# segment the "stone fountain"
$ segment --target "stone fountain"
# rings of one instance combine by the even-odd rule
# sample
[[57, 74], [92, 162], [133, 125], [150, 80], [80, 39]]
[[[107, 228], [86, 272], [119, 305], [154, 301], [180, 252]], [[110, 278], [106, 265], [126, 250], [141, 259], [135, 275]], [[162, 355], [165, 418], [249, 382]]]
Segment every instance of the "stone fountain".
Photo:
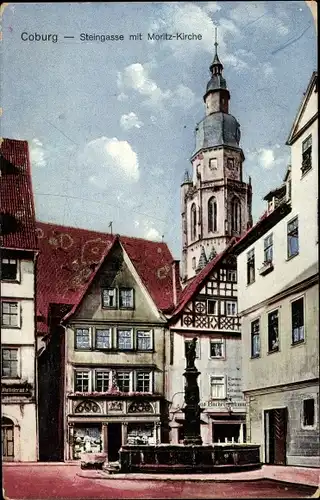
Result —
[[200, 418], [201, 414], [199, 388], [197, 380], [200, 373], [195, 366], [197, 338], [193, 338], [187, 353], [187, 365], [184, 373], [185, 381], [185, 391], [184, 395], [185, 405], [183, 411], [185, 415], [184, 424], [184, 444], [132, 445], [123, 445], [119, 452], [119, 459], [120, 467], [118, 472], [125, 473], [135, 472], [146, 473], [195, 473], [226, 472], [257, 469], [261, 468], [260, 457], [260, 446], [246, 443], [226, 443], [207, 445], [203, 445], [200, 430]]

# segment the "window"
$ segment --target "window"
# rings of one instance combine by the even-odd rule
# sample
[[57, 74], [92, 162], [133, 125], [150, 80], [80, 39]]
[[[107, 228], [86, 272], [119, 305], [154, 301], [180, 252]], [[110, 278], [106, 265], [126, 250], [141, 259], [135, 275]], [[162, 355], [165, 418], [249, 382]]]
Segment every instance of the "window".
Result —
[[211, 391], [211, 398], [214, 399], [224, 399], [225, 397], [225, 377], [223, 376], [212, 376], [210, 377]]
[[124, 289], [120, 289], [120, 308], [124, 308], [131, 309], [134, 307], [133, 298], [133, 289], [128, 289], [122, 288]]
[[112, 348], [111, 337], [111, 330], [109, 329], [96, 329], [96, 335], [95, 339], [96, 343], [96, 348], [99, 349], [110, 349]]
[[302, 165], [301, 167], [302, 175], [304, 174], [312, 168], [312, 135], [310, 135], [303, 141], [302, 146]]
[[211, 341], [210, 339], [210, 357], [213, 358], [220, 358], [224, 357], [224, 344], [223, 340], [216, 339], [212, 339]]
[[117, 333], [117, 345], [118, 349], [123, 350], [129, 350], [133, 348], [132, 335], [132, 330], [118, 330]]
[[278, 322], [279, 324], [278, 310], [277, 310], [268, 314], [268, 348], [269, 352], [278, 351], [279, 349], [279, 327]]
[[106, 392], [109, 390], [110, 376], [110, 372], [108, 371], [96, 371], [96, 377], [95, 390], [98, 392]]
[[137, 372], [136, 377], [136, 391], [139, 392], [151, 392], [150, 387], [150, 380], [151, 382], [150, 372]]
[[150, 331], [138, 331], [136, 332], [137, 338], [137, 349], [140, 350], [151, 350], [152, 348], [152, 332]]
[[293, 257], [299, 254], [299, 244], [298, 223], [298, 217], [295, 218], [295, 219], [288, 223], [287, 228], [287, 240], [288, 254], [288, 258]]
[[217, 203], [215, 198], [211, 197], [208, 202], [208, 232], [216, 232], [217, 230]]
[[251, 323], [251, 357], [259, 357], [260, 355], [260, 321], [259, 319], [252, 322]]
[[197, 230], [196, 223], [197, 225], [196, 209], [196, 205], [193, 203], [191, 207], [191, 239], [194, 240], [196, 239], [197, 234]]
[[192, 268], [195, 269], [196, 267], [196, 259], [194, 256], [192, 259]]
[[76, 329], [75, 348], [78, 349], [90, 349], [91, 345], [90, 331], [88, 327], [84, 329]]
[[211, 158], [209, 161], [209, 168], [212, 170], [217, 170], [217, 158]]
[[229, 316], [235, 316], [237, 313], [237, 303], [235, 302], [227, 302], [226, 305], [226, 315]]
[[237, 280], [237, 272], [234, 270], [228, 270], [227, 273], [227, 280], [229, 281], [236, 282]]
[[102, 292], [102, 306], [106, 308], [115, 308], [116, 306], [116, 289], [107, 288], [109, 289], [104, 289]]
[[234, 167], [234, 158], [228, 158], [227, 161], [227, 165], [229, 169], [233, 169]]
[[217, 313], [217, 301], [215, 300], [210, 300], [210, 298], [207, 302], [207, 307], [208, 315], [216, 315]]
[[240, 233], [241, 231], [241, 206], [239, 200], [236, 198], [234, 198], [231, 204], [231, 226], [232, 232]]
[[264, 240], [264, 261], [265, 263], [274, 261], [273, 260], [273, 235], [271, 234], [266, 238]]
[[18, 302], [2, 302], [2, 317], [1, 315], [2, 322], [2, 326], [7, 327], [19, 327], [19, 311]]
[[297, 300], [293, 301], [291, 304], [292, 330], [292, 343], [294, 344], [299, 342], [304, 341], [304, 301], [303, 296]]
[[18, 264], [16, 259], [6, 258], [2, 258], [1, 261], [1, 280], [17, 280], [18, 270]]
[[130, 373], [128, 372], [117, 372], [117, 383], [118, 387], [121, 392], [130, 392]]
[[254, 282], [255, 280], [255, 259], [254, 248], [247, 253], [247, 283], [248, 285]]
[[76, 371], [75, 374], [75, 392], [89, 392], [89, 371]]
[[16, 378], [19, 376], [18, 367], [18, 349], [16, 348], [4, 348], [6, 349], [2, 349], [2, 377]]
[[[190, 345], [192, 342], [192, 340], [185, 340], [185, 358], [187, 358], [187, 353], [189, 349]], [[196, 342], [196, 358], [197, 358], [201, 357], [198, 355], [200, 354], [199, 347], [200, 341]]]
[[315, 408], [314, 399], [307, 399], [303, 401], [303, 426], [305, 427], [310, 426], [314, 426], [315, 422]]

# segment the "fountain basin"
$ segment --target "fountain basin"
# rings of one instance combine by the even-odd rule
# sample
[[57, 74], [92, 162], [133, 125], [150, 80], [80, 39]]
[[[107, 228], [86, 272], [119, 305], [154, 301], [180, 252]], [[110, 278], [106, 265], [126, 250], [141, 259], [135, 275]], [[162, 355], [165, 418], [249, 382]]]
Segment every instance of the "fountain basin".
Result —
[[170, 444], [148, 445], [123, 445], [119, 451], [120, 473], [138, 472], [149, 473], [204, 473], [231, 472], [247, 470], [259, 469], [262, 465], [260, 461], [260, 446], [255, 444], [221, 443], [222, 444], [202, 445], [188, 445]]

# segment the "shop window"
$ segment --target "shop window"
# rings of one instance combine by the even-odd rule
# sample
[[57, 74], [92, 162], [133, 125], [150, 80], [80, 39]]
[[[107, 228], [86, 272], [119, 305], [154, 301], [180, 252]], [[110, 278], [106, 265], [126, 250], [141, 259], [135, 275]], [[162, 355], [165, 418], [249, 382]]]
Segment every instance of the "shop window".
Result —
[[238, 443], [240, 442], [239, 438], [240, 434], [240, 424], [222, 423], [213, 423], [213, 443], [223, 443], [227, 442], [231, 443], [233, 442]]
[[155, 444], [154, 433], [154, 423], [128, 423], [128, 429], [127, 440], [128, 444], [133, 444], [137, 445], [141, 444], [146, 445], [150, 445]]
[[303, 401], [303, 426], [306, 427], [310, 427], [315, 425], [315, 403], [314, 399], [307, 399]]
[[102, 450], [101, 426], [84, 427], [76, 426], [74, 427], [73, 444], [73, 459], [77, 460], [81, 458], [81, 453], [100, 453]]
[[75, 334], [75, 348], [81, 350], [79, 349], [84, 349], [86, 350], [91, 348], [91, 337], [89, 328], [77, 328]]

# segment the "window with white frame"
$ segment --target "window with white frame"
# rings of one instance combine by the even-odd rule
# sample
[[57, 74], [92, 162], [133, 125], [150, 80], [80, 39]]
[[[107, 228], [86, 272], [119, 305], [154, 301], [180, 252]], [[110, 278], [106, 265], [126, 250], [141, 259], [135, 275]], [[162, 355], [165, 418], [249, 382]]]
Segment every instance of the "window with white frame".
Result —
[[207, 302], [207, 311], [208, 315], [217, 315], [217, 307], [218, 303], [217, 300], [208, 299]]
[[2, 348], [2, 377], [13, 378], [18, 378], [19, 376], [19, 370], [18, 361], [19, 349], [17, 348]]
[[102, 290], [102, 306], [105, 308], [115, 308], [117, 307], [116, 294], [116, 289], [114, 288], [107, 288]]
[[237, 314], [237, 302], [233, 301], [230, 301], [226, 302], [226, 315], [229, 316], [236, 316]]
[[148, 331], [138, 330], [136, 331], [137, 345], [137, 350], [145, 351], [152, 350], [152, 331]]
[[112, 347], [111, 334], [111, 329], [103, 329], [97, 328], [95, 331], [95, 345], [97, 349], [111, 349]]
[[128, 309], [132, 309], [134, 306], [134, 292], [132, 288], [121, 288], [119, 292], [119, 302], [120, 308]]
[[254, 249], [251, 249], [247, 254], [247, 283], [248, 285], [254, 282], [255, 280], [255, 256]]
[[287, 228], [287, 252], [288, 258], [294, 257], [295, 256], [299, 254], [299, 236], [298, 221], [298, 217], [295, 217], [293, 220], [288, 223]]
[[75, 348], [78, 349], [90, 349], [91, 347], [91, 336], [90, 329], [88, 328], [77, 328], [75, 334]]
[[210, 342], [210, 357], [213, 358], [223, 358], [224, 356], [224, 341], [221, 339], [211, 339]]
[[279, 317], [278, 310], [276, 310], [268, 314], [268, 351], [271, 352], [278, 351], [279, 349]]
[[132, 330], [124, 329], [118, 329], [117, 332], [117, 346], [119, 350], [128, 350], [133, 349], [133, 337]]
[[209, 168], [212, 170], [217, 170], [218, 162], [217, 163], [217, 158], [210, 158], [209, 161]]
[[1, 258], [1, 280], [6, 280], [13, 281], [18, 279], [18, 262], [16, 259], [10, 258]]
[[291, 303], [291, 308], [292, 330], [292, 344], [299, 343], [304, 341], [304, 298], [302, 297]]
[[266, 238], [264, 240], [264, 261], [265, 263], [274, 261], [273, 260], [273, 234], [271, 234]]
[[107, 392], [109, 389], [110, 379], [111, 381], [110, 375], [110, 371], [101, 371], [96, 370], [95, 375], [95, 390], [98, 392]]
[[140, 371], [136, 373], [136, 391], [139, 392], [151, 392], [151, 373], [146, 371]]
[[119, 389], [120, 392], [130, 392], [131, 388], [131, 380], [132, 376], [131, 376], [130, 372], [122, 371], [124, 372], [120, 371], [116, 373], [117, 385]]
[[210, 378], [211, 399], [224, 399], [226, 396], [226, 389], [225, 376], [221, 376], [211, 375]]
[[251, 357], [259, 357], [260, 355], [260, 320], [258, 319], [251, 322]]
[[1, 323], [3, 327], [20, 327], [20, 317], [19, 304], [20, 303], [11, 301], [9, 302], [3, 301], [1, 304]]
[[82, 371], [78, 370], [74, 372], [75, 382], [75, 392], [89, 392], [90, 372], [88, 371]]

